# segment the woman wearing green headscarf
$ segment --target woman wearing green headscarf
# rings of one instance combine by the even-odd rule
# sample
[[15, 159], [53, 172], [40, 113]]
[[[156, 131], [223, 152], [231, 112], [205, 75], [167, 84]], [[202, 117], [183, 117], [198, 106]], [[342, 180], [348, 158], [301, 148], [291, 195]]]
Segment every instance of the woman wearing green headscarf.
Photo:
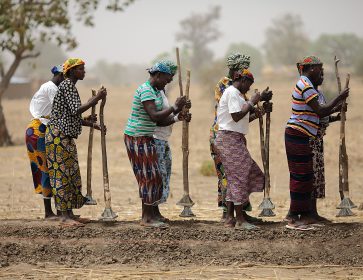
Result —
[[158, 206], [161, 201], [163, 193], [163, 181], [159, 166], [155, 143], [153, 136], [156, 126], [168, 126], [175, 122], [175, 117], [182, 109], [187, 102], [185, 97], [178, 97], [174, 105], [164, 109], [162, 93], [166, 85], [172, 81], [177, 68], [174, 63], [165, 61], [158, 62], [148, 70], [151, 77], [137, 89], [133, 99], [131, 112], [124, 133], [124, 140], [131, 165], [135, 176], [139, 186], [139, 194], [142, 204], [142, 218], [141, 225], [148, 227], [168, 227], [160, 213]]

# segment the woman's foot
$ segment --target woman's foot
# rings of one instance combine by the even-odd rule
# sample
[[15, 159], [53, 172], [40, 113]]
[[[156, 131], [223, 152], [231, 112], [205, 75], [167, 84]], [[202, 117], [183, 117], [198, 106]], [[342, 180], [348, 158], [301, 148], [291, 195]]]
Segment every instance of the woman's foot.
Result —
[[68, 227], [82, 227], [86, 226], [82, 223], [72, 219], [68, 218], [63, 218], [62, 223], [61, 221], [60, 226], [65, 228]]
[[244, 211], [242, 212], [243, 216], [247, 222], [252, 223], [256, 223], [254, 222], [258, 223], [264, 221], [260, 218], [254, 217], [249, 215]]
[[223, 211], [222, 214], [220, 221], [224, 223], [226, 221], [227, 213], [226, 211]]
[[229, 227], [233, 228], [235, 226], [236, 222], [235, 218], [233, 217], [226, 217], [224, 224], [225, 227]]
[[237, 222], [235, 226], [235, 230], [254, 230], [259, 229], [259, 227], [250, 223], [246, 222]]

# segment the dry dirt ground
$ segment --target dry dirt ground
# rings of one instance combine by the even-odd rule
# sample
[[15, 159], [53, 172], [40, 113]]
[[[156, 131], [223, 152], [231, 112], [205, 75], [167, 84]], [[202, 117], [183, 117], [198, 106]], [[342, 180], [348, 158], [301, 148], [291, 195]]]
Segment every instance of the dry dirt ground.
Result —
[[[182, 180], [181, 125], [176, 123], [171, 140], [173, 155], [173, 167], [170, 199], [160, 210], [172, 221], [168, 230], [151, 230], [142, 228], [138, 223], [141, 208], [136, 184], [123, 143], [122, 132], [130, 110], [132, 96], [136, 86], [121, 88], [109, 88], [105, 117], [108, 129], [107, 140], [108, 161], [113, 210], [119, 215], [118, 222], [108, 225], [97, 221], [104, 208], [102, 184], [101, 152], [99, 135], [95, 135], [93, 173], [93, 193], [99, 205], [82, 207], [77, 213], [92, 219], [92, 223], [78, 229], [63, 229], [55, 222], [42, 221], [42, 201], [33, 191], [30, 169], [23, 140], [26, 125], [30, 118], [28, 111], [29, 100], [5, 100], [3, 104], [11, 134], [18, 145], [0, 149], [0, 242], [0, 279], [206, 279], [363, 279], [363, 211], [354, 210], [355, 217], [336, 218], [339, 199], [337, 189], [339, 128], [338, 124], [332, 124], [325, 138], [327, 198], [318, 202], [321, 214], [333, 220], [332, 224], [307, 233], [288, 231], [281, 221], [286, 214], [289, 202], [288, 173], [283, 140], [284, 127], [290, 112], [290, 93], [296, 79], [268, 82], [274, 92], [274, 111], [272, 116], [271, 165], [272, 200], [276, 206], [276, 217], [266, 219], [257, 232], [237, 232], [225, 228], [219, 223], [220, 211], [216, 205], [216, 177], [204, 177], [198, 172], [203, 161], [210, 160], [208, 140], [209, 128], [213, 118], [212, 96], [192, 83], [191, 90], [193, 120], [190, 126], [190, 182], [191, 196], [196, 204], [192, 209], [197, 216], [192, 221], [179, 218], [181, 208], [175, 204], [182, 196]], [[363, 203], [363, 155], [361, 149], [363, 142], [363, 118], [361, 114], [363, 85], [352, 77], [347, 127], [347, 146], [350, 167], [349, 174], [352, 200], [357, 204]], [[77, 142], [80, 163], [85, 193], [88, 129], [84, 129]], [[251, 124], [247, 145], [252, 155], [261, 166], [259, 145], [258, 122]], [[258, 205], [262, 199], [262, 193], [252, 195], [253, 215], [259, 215]], [[79, 89], [84, 102], [91, 95], [91, 91], [80, 83]], [[174, 100], [177, 94], [175, 81], [170, 100]], [[266, 80], [253, 86], [261, 89], [267, 85]]]

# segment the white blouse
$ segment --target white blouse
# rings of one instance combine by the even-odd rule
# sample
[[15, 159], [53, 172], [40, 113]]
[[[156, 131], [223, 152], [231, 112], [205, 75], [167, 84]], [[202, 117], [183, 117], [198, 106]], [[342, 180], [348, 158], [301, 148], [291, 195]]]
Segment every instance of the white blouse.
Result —
[[58, 90], [58, 87], [51, 81], [49, 81], [41, 85], [40, 89], [35, 93], [30, 103], [30, 112], [35, 119], [39, 119], [43, 124], [47, 125], [49, 121], [49, 119], [43, 117], [47, 117], [49, 118], [52, 108], [53, 101], [56, 94]]
[[238, 89], [231, 85], [224, 92], [220, 100], [217, 110], [217, 121], [219, 130], [233, 131], [241, 133], [245, 135], [248, 133], [249, 127], [249, 112], [240, 120], [237, 122], [234, 121], [230, 113], [236, 113], [241, 111], [243, 105], [247, 103]]

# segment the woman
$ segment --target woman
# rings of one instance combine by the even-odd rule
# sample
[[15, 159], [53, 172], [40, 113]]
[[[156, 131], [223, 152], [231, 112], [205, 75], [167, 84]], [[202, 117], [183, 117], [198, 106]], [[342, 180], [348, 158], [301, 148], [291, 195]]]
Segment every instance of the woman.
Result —
[[285, 132], [285, 144], [288, 163], [290, 174], [290, 209], [287, 217], [288, 221], [287, 228], [299, 230], [309, 230], [314, 228], [308, 225], [318, 222], [317, 218], [313, 214], [313, 208], [317, 206], [312, 206], [312, 194], [314, 185], [313, 151], [310, 142], [312, 138], [316, 138], [321, 119], [341, 109], [341, 104], [347, 97], [349, 93], [349, 89], [345, 89], [329, 103], [324, 105], [319, 103], [317, 87], [321, 84], [324, 78], [323, 64], [319, 58], [315, 56], [307, 56], [299, 64], [300, 71], [301, 75], [292, 94], [292, 113], [287, 125]]
[[28, 156], [30, 161], [35, 193], [42, 194], [44, 203], [45, 219], [55, 219], [56, 217], [52, 210], [51, 205], [52, 192], [49, 180], [48, 170], [46, 162], [45, 145], [45, 133], [52, 107], [53, 100], [58, 90], [58, 86], [63, 80], [63, 74], [62, 65], [52, 67], [51, 71], [53, 78], [49, 81], [41, 85], [40, 89], [35, 93], [30, 103], [30, 112], [33, 118], [27, 127], [25, 135], [25, 141], [26, 143]]
[[[257, 228], [256, 226], [249, 223], [243, 214], [243, 209], [249, 202], [249, 195], [253, 192], [262, 192], [264, 187], [264, 174], [250, 155], [247, 149], [245, 136], [248, 132], [249, 127], [249, 123], [254, 118], [249, 114], [254, 111], [254, 107], [261, 98], [260, 93], [256, 92], [249, 101], [246, 95], [254, 81], [253, 76], [249, 70], [245, 69], [234, 73], [232, 85], [225, 90], [220, 100], [217, 111], [218, 127], [217, 136], [215, 142], [217, 153], [220, 158], [224, 168], [227, 180], [227, 188], [226, 199], [227, 209], [226, 226], [249, 230]], [[236, 213], [236, 218], [234, 218], [234, 209]]]
[[150, 75], [149, 79], [136, 90], [133, 101], [132, 110], [124, 132], [124, 139], [129, 159], [139, 186], [139, 194], [142, 204], [142, 216], [141, 225], [148, 227], [168, 227], [159, 211], [158, 205], [161, 200], [163, 192], [163, 187], [162, 176], [160, 172], [153, 134], [157, 125], [169, 125], [175, 122], [174, 116], [180, 112], [186, 103], [186, 97], [178, 97], [175, 104], [163, 110], [163, 101], [161, 92], [167, 84], [172, 81], [177, 68], [174, 63], [164, 61], [160, 61], [148, 70]]
[[[235, 53], [227, 56], [227, 67], [229, 68], [229, 72], [227, 76], [222, 78], [217, 84], [215, 88], [215, 116], [214, 121], [210, 130], [210, 149], [212, 158], [214, 162], [217, 173], [218, 179], [218, 207], [221, 207], [223, 211], [221, 220], [225, 221], [226, 216], [227, 212], [227, 207], [225, 198], [227, 190], [226, 188], [227, 182], [223, 165], [216, 151], [215, 141], [217, 132], [218, 131], [217, 112], [218, 105], [221, 98], [225, 89], [232, 85], [232, 78], [236, 72], [240, 71], [244, 69], [248, 69], [250, 65], [250, 56], [239, 54], [241, 53]], [[244, 211], [251, 211], [253, 206], [249, 203], [245, 206], [243, 214], [245, 215], [245, 218], [252, 222], [260, 221], [262, 220], [250, 216]], [[272, 96], [272, 92], [267, 90], [261, 94], [261, 100], [266, 101], [270, 100]]]
[[56, 209], [60, 212], [63, 222], [67, 226], [82, 226], [82, 219], [79, 219], [73, 215], [72, 209], [80, 209], [84, 204], [86, 199], [81, 192], [81, 179], [76, 146], [74, 139], [80, 135], [82, 129], [82, 125], [95, 127], [94, 128], [100, 130], [100, 126], [89, 121], [82, 119], [81, 114], [93, 106], [97, 104], [99, 100], [106, 97], [107, 93], [105, 89], [101, 87], [96, 96], [92, 97], [88, 102], [82, 105], [76, 86], [77, 80], [83, 80], [85, 76], [85, 64], [80, 58], [70, 58], [63, 65], [63, 72], [65, 79], [59, 86], [58, 92], [54, 99], [50, 120], [46, 132], [46, 145], [47, 163], [49, 171], [50, 183], [55, 200]]

